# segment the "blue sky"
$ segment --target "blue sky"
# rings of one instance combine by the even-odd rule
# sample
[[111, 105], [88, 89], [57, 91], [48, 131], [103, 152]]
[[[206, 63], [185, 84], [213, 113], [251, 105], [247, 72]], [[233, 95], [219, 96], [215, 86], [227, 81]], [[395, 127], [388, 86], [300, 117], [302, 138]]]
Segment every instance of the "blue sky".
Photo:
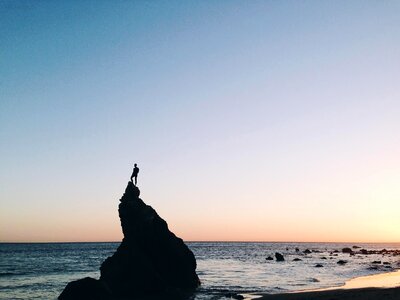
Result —
[[[218, 1], [124, 2], [90, 1], [50, 2], [4, 1], [0, 6], [0, 223], [0, 241], [103, 240], [118, 240], [121, 236], [116, 206], [128, 179], [134, 162], [140, 166], [139, 186], [144, 200], [155, 207], [175, 231], [187, 240], [324, 240], [328, 231], [332, 240], [393, 241], [397, 233], [391, 228], [400, 225], [395, 214], [399, 195], [400, 105], [399, 98], [400, 58], [400, 4], [395, 1]], [[342, 223], [343, 227], [331, 228], [324, 221]], [[355, 228], [344, 235], [343, 228]]]

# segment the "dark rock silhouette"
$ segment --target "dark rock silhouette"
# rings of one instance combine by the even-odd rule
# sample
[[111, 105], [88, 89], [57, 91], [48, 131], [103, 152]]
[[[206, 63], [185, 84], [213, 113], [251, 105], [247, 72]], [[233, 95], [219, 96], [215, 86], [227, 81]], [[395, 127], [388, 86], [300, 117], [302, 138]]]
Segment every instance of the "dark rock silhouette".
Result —
[[[152, 207], [145, 204], [139, 197], [141, 191], [130, 181], [120, 202], [119, 207], [119, 215], [124, 236], [123, 240], [115, 253], [104, 261], [100, 267], [101, 275], [100, 280], [91, 279], [90, 284], [96, 288], [87, 288], [88, 283], [83, 284], [79, 279], [74, 285], [74, 295], [100, 291], [104, 286], [110, 291], [113, 299], [181, 299], [189, 295], [201, 284], [196, 273], [196, 261], [194, 255], [182, 240], [169, 231], [167, 223], [160, 217]], [[72, 297], [64, 296], [70, 283], [58, 298], [63, 300], [80, 299], [76, 296]], [[99, 281], [99, 285], [94, 284]]]
[[298, 258], [294, 258], [293, 261], [302, 261], [302, 259]]
[[392, 269], [392, 266], [388, 265], [387, 264], [384, 268], [388, 269]]
[[101, 266], [101, 280], [105, 281], [113, 292], [119, 296], [128, 296], [141, 292], [146, 294], [151, 292], [176, 291], [190, 290], [196, 288], [200, 283], [196, 271], [196, 261], [193, 254], [182, 240], [169, 231], [167, 223], [159, 216], [153, 208], [145, 204], [139, 197], [140, 193], [139, 189], [129, 182], [119, 206], [119, 214], [124, 235], [124, 239], [114, 255], [106, 259]]
[[352, 254], [353, 252], [354, 251], [350, 248], [343, 248], [342, 251], [342, 253], [347, 253]]
[[225, 299], [226, 298], [239, 300], [243, 300], [244, 298], [245, 297], [241, 295], [236, 293], [228, 293], [224, 294]]
[[373, 261], [372, 264], [381, 264], [381, 261]]
[[265, 259], [268, 260], [273, 260], [273, 257], [269, 256]]
[[307, 249], [303, 251], [304, 254], [308, 254], [313, 253], [308, 249]]
[[396, 256], [400, 256], [400, 250], [396, 249], [390, 250], [385, 249], [379, 250], [370, 250], [362, 249], [358, 252], [355, 253], [360, 254], [367, 255], [374, 254], [385, 255]]
[[58, 299], [62, 300], [66, 299], [85, 300], [109, 300], [113, 299], [110, 291], [104, 283], [98, 280], [88, 277], [81, 279], [68, 283], [63, 291], [58, 298]]
[[344, 260], [339, 260], [337, 263], [337, 264], [342, 265], [346, 264], [348, 262]]
[[316, 264], [315, 266], [316, 268], [320, 268], [324, 266], [321, 264]]
[[280, 262], [284, 261], [284, 256], [281, 254], [277, 252], [275, 253], [276, 261]]

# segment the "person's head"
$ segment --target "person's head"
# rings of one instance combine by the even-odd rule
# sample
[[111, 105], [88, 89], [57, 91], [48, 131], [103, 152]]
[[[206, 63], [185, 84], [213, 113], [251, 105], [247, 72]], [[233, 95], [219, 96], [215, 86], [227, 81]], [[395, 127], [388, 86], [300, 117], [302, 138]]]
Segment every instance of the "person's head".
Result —
[[137, 167], [137, 164], [135, 162], [134, 167]]

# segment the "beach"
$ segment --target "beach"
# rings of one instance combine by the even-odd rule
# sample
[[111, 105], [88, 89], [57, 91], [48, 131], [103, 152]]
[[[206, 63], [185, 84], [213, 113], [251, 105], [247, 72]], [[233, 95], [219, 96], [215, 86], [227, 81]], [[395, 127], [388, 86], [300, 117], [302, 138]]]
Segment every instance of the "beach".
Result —
[[350, 280], [341, 287], [337, 287], [303, 292], [289, 293], [270, 295], [266, 294], [256, 299], [287, 300], [331, 300], [345, 300], [349, 299], [356, 300], [370, 300], [377, 299], [394, 300], [400, 299], [400, 271], [393, 272], [359, 277]]
[[387, 300], [395, 300], [400, 299], [400, 288], [389, 288], [385, 289], [375, 288], [365, 288], [363, 289], [350, 289], [348, 290], [342, 289], [323, 291], [308, 292], [298, 293], [292, 293], [272, 295], [265, 295], [257, 299], [266, 300], [331, 300], [345, 300], [349, 299], [354, 300], [378, 300], [382, 299]]

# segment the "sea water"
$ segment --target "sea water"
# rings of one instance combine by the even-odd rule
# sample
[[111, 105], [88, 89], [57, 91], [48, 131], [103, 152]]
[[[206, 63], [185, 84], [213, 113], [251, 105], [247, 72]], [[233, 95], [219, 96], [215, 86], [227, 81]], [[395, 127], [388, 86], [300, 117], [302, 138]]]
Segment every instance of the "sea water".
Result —
[[[225, 299], [228, 293], [276, 293], [339, 286], [350, 278], [393, 270], [399, 267], [399, 257], [375, 254], [371, 255], [351, 255], [340, 252], [344, 247], [352, 247], [354, 244], [314, 243], [264, 243], [242, 242], [186, 242], [197, 258], [197, 271], [202, 284], [193, 298], [197, 300]], [[104, 260], [115, 252], [120, 243], [20, 243], [16, 244], [0, 243], [0, 299], [56, 299], [68, 282], [88, 276], [95, 278], [100, 277], [99, 267]], [[392, 249], [400, 249], [400, 244], [358, 244], [356, 245], [369, 250]], [[265, 260], [269, 256], [274, 256], [275, 252], [283, 254], [285, 258], [284, 262]], [[374, 260], [389, 263], [392, 269], [382, 264], [373, 264]], [[348, 261], [346, 265], [337, 265], [340, 259]], [[310, 254], [303, 254], [304, 249], [315, 251]], [[315, 268], [316, 264], [320, 264], [324, 267]], [[299, 257], [302, 261], [292, 261]], [[331, 254], [336, 250], [340, 253]], [[296, 252], [297, 247], [300, 251]]]

